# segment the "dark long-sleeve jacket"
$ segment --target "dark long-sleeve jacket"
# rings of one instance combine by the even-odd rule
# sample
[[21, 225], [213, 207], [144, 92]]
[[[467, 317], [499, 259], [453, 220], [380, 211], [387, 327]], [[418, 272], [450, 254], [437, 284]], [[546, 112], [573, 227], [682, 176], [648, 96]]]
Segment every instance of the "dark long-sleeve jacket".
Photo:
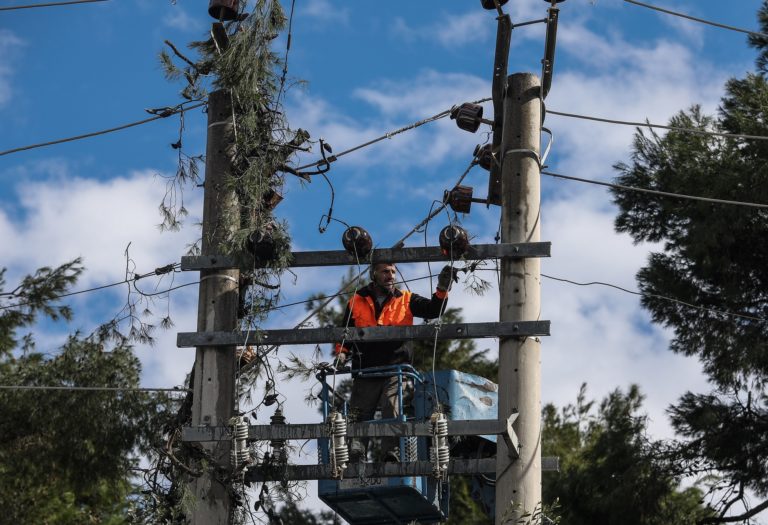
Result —
[[[447, 292], [438, 290], [428, 299], [412, 292], [396, 290], [387, 296], [381, 304], [377, 301], [373, 282], [357, 292], [350, 300], [344, 314], [344, 326], [355, 327], [390, 326], [412, 326], [414, 317], [433, 319], [439, 316], [447, 301]], [[412, 358], [412, 347], [403, 341], [385, 341], [383, 342], [353, 343], [337, 344], [335, 351], [351, 353], [353, 368], [365, 368], [410, 362]]]

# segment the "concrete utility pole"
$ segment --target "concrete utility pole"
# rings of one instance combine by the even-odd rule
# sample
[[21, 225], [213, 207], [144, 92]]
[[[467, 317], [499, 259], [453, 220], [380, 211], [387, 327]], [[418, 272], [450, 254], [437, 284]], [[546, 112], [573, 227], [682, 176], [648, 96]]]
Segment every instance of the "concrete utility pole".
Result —
[[[520, 456], [517, 460], [510, 457], [504, 440], [497, 440], [496, 524], [516, 523], [521, 516], [541, 510], [541, 403], [540, 340], [534, 337], [501, 339], [499, 350], [499, 419], [504, 420], [517, 410], [519, 415], [513, 426], [520, 443]], [[541, 122], [540, 81], [536, 75], [524, 73], [510, 75], [504, 101], [504, 122], [500, 152], [501, 158], [502, 194], [501, 243], [536, 242], [540, 240], [540, 138]], [[538, 258], [503, 259], [501, 265], [500, 304], [500, 321], [537, 320], [540, 316], [540, 263]]]
[[[232, 109], [229, 92], [217, 91], [210, 94], [208, 104], [208, 127], [205, 174], [201, 255], [219, 255], [223, 252], [222, 243], [234, 220], [238, 217], [238, 203], [233, 191], [226, 189], [225, 180], [230, 170], [230, 150], [233, 139]], [[192, 426], [226, 426], [235, 411], [235, 383], [236, 363], [234, 346], [216, 347], [197, 347], [194, 371]], [[197, 332], [234, 331], [237, 325], [238, 286], [239, 269], [222, 270], [201, 270]], [[191, 523], [195, 525], [229, 524], [232, 505], [228, 487], [219, 481], [229, 468], [229, 441], [222, 441], [214, 444], [204, 443], [205, 450], [214, 458], [201, 477], [196, 479], [194, 484], [195, 502]]]

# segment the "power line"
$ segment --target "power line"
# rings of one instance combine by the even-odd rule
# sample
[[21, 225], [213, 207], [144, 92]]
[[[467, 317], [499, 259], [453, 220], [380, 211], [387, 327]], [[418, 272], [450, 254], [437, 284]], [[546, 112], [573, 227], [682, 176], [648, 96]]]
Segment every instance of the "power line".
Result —
[[659, 299], [683, 305], [690, 308], [722, 315], [750, 320], [762, 322], [768, 322], [767, 318], [758, 317], [721, 310], [705, 307], [689, 303], [681, 300], [666, 296], [656, 294], [646, 293], [631, 290], [612, 284], [598, 281], [586, 282], [578, 282], [563, 278], [559, 278], [541, 273], [542, 277], [579, 286], [587, 286], [598, 285], [612, 288], [634, 295]]
[[[71, 296], [97, 291], [125, 284], [131, 283], [150, 276], [161, 275], [168, 273], [180, 266], [180, 263], [174, 263], [158, 268], [151, 272], [144, 274], [137, 275], [132, 278], [109, 284], [99, 286], [88, 289], [65, 293], [48, 299], [52, 301]], [[0, 307], [0, 311], [27, 305], [32, 304], [32, 301], [29, 301]], [[188, 284], [175, 287], [175, 288], [152, 294], [145, 295], [156, 295], [170, 291], [177, 288], [188, 286]]]
[[715, 136], [730, 138], [737, 138], [757, 140], [768, 140], [768, 136], [759, 135], [737, 134], [709, 131], [690, 128], [680, 127], [642, 122], [627, 121], [603, 118], [551, 110], [547, 110], [547, 114], [550, 114], [567, 117], [606, 123], [624, 125], [636, 127], [644, 127], [665, 129], [675, 131], [695, 134]]
[[634, 0], [624, 0], [625, 2], [647, 8], [675, 16], [698, 22], [716, 27], [752, 35], [764, 38], [768, 38], [768, 34], [742, 29], [737, 27], [711, 21], [695, 17], [685, 14], [662, 8]]
[[622, 190], [646, 193], [668, 197], [707, 202], [719, 204], [734, 205], [763, 209], [768, 209], [768, 204], [728, 200], [698, 196], [675, 193], [630, 186], [628, 186], [569, 176], [546, 171], [542, 171], [541, 174], [557, 178], [604, 186]]
[[66, 138], [10, 149], [11, 150], [0, 151], [0, 156], [4, 156], [10, 154], [29, 150], [83, 139], [106, 134], [151, 122], [160, 119], [182, 112], [198, 108], [208, 104], [205, 102], [186, 107], [178, 106], [171, 108], [166, 108], [158, 114], [152, 117], [142, 120], [103, 130]]
[[66, 386], [57, 386], [17, 385], [0, 385], [0, 390], [49, 390], [72, 391], [108, 391], [119, 392], [123, 391], [130, 392], [192, 392], [192, 389], [180, 388], [142, 388], [138, 387], [134, 388], [126, 387], [88, 387]]
[[[443, 111], [435, 115], [426, 118], [385, 134], [362, 144], [358, 145], [322, 160], [322, 159], [312, 163], [301, 166], [295, 169], [298, 171], [309, 168], [316, 167], [323, 165], [329, 165], [340, 157], [369, 146], [409, 130], [414, 129], [423, 125], [443, 118], [451, 114], [453, 108]], [[489, 97], [472, 102], [474, 104], [479, 104], [493, 100]]]
[[4, 7], [0, 7], [0, 11], [4, 11], [13, 10], [33, 8], [49, 7], [89, 3], [104, 2], [109, 0], [71, 0], [69, 1], [59, 2], [45, 3], [22, 5]]

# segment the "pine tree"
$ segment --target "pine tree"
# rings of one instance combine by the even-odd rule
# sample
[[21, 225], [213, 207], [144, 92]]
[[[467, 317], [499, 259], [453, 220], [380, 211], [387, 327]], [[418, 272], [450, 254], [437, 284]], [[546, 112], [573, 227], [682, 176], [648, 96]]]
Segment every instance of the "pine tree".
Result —
[[152, 447], [169, 401], [166, 397], [130, 390], [139, 386], [140, 363], [129, 346], [123, 344], [110, 348], [99, 338], [73, 335], [51, 356], [36, 351], [34, 334], [18, 335], [25, 330], [32, 330], [40, 320], [72, 319], [70, 307], [59, 304], [56, 298], [69, 289], [83, 269], [78, 259], [54, 269], [44, 268], [25, 278], [11, 292], [3, 292], [5, 271], [0, 272], [0, 384], [6, 387], [106, 387], [127, 389], [123, 391], [44, 390], [12, 388], [0, 389], [0, 466], [0, 506], [3, 523], [25, 524], [128, 523], [133, 511], [132, 500], [140, 488], [134, 484], [139, 455]]
[[[763, 209], [663, 197], [617, 189], [612, 192], [620, 211], [616, 220], [617, 231], [630, 233], [636, 242], [662, 242], [663, 250], [652, 254], [637, 276], [643, 306], [650, 311], [653, 321], [673, 329], [672, 351], [698, 357], [716, 389], [705, 395], [686, 393], [671, 410], [673, 426], [682, 438], [676, 449], [680, 471], [695, 476], [713, 474], [723, 479], [714, 489], [720, 515], [704, 519], [703, 524], [749, 518], [768, 506], [768, 417], [768, 256], [768, 212]], [[619, 184], [727, 200], [768, 203], [768, 141], [672, 131], [663, 136], [638, 130], [634, 141], [631, 164], [617, 164]], [[673, 117], [669, 124], [707, 132], [768, 136], [768, 84], [765, 77], [768, 52], [768, 40], [753, 34], [749, 42], [760, 50], [757, 73], [728, 81], [717, 116], [704, 115], [698, 105]], [[751, 509], [734, 506], [745, 503], [745, 490], [751, 490], [766, 500]], [[763, 32], [768, 31], [768, 2], [764, 2], [758, 16]], [[678, 302], [667, 301], [663, 296], [675, 298]]]
[[626, 393], [617, 389], [606, 397], [594, 411], [595, 402], [586, 400], [586, 385], [582, 385], [575, 404], [568, 405], [559, 410], [553, 405], [546, 405], [543, 410], [542, 448], [544, 455], [560, 457], [561, 472], [547, 472], [543, 477], [543, 492], [545, 503], [552, 509], [550, 517], [571, 525], [591, 524], [616, 525], [694, 525], [701, 519], [712, 515], [712, 510], [700, 504], [701, 491], [695, 487], [678, 490], [679, 477], [675, 469], [665, 460], [663, 443], [646, 438], [646, 419], [641, 413], [643, 397], [636, 385], [631, 386]]

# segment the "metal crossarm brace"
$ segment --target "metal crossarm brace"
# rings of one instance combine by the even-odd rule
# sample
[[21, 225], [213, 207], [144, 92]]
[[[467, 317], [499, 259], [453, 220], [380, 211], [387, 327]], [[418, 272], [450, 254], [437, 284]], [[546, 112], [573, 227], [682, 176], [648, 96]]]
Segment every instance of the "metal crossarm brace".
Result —
[[[249, 426], [248, 439], [260, 441], [283, 440], [300, 440], [324, 438], [330, 437], [328, 424], [323, 423], [312, 424], [258, 425]], [[348, 424], [346, 436], [351, 438], [365, 437], [433, 436], [430, 422], [363, 422]], [[502, 435], [505, 440], [510, 438], [511, 425], [517, 415], [513, 414], [506, 422], [494, 419], [482, 420], [448, 420], [448, 436], [481, 435]], [[182, 440], [186, 442], [221, 441], [234, 439], [228, 427], [198, 426], [200, 427], [183, 427], [182, 432]]]
[[[463, 260], [480, 260], [507, 257], [515, 258], [550, 257], [551, 242], [535, 242], [537, 243], [493, 244], [470, 245], [463, 256]], [[370, 260], [360, 261], [366, 263], [383, 261], [395, 263], [420, 262], [446, 262], [451, 260], [449, 255], [444, 254], [438, 246], [431, 247], [412, 247], [376, 249], [372, 254]], [[321, 251], [292, 252], [289, 267], [306, 267], [355, 265], [359, 262], [345, 250]], [[226, 256], [184, 256], [181, 260], [181, 270], [187, 271], [234, 268], [238, 266]], [[255, 267], [260, 267], [258, 261]]]
[[[294, 480], [335, 479], [335, 473], [328, 464], [316, 465], [255, 466], [247, 470], [245, 474], [245, 482], [249, 483], [269, 481]], [[432, 475], [435, 465], [429, 461], [406, 463], [350, 463], [343, 473], [343, 479], [358, 479], [392, 477], [419, 476]], [[485, 474], [495, 474], [496, 468], [496, 458], [482, 458], [480, 459], [453, 459], [448, 462], [448, 475]], [[542, 457], [542, 471], [559, 471], [559, 457]]]
[[550, 321], [520, 321], [518, 322], [468, 323], [437, 325], [393, 326], [360, 328], [350, 328], [332, 327], [304, 329], [258, 330], [248, 332], [181, 332], [177, 334], [177, 347], [214, 346], [242, 346], [246, 344], [292, 345], [332, 343], [344, 340], [350, 343], [426, 339], [448, 340], [493, 337], [520, 337], [547, 336], [550, 332]]

